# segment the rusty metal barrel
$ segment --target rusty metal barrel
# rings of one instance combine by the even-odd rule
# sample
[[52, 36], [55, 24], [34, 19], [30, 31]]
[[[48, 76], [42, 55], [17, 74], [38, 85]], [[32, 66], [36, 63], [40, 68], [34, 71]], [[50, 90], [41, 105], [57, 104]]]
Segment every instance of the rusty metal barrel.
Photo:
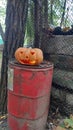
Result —
[[50, 94], [52, 81], [53, 69], [53, 64], [48, 62], [44, 62], [41, 64], [37, 66], [21, 65], [16, 62], [17, 61], [13, 61], [15, 60], [9, 62], [8, 79], [8, 102], [7, 106], [8, 110], [8, 120], [9, 130], [44, 130], [46, 123], [49, 109], [50, 99]]

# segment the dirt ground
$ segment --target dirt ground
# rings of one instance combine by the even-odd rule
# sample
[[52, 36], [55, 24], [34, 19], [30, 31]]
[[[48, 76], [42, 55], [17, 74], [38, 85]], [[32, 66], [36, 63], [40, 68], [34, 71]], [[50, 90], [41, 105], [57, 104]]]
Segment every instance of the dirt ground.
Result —
[[[51, 112], [49, 113], [48, 118], [46, 125], [46, 129], [44, 130], [56, 130], [56, 127], [63, 121], [64, 117], [60, 115], [60, 114], [57, 110], [55, 113]], [[3, 116], [1, 114], [0, 119], [0, 130], [9, 130], [8, 127], [7, 119], [8, 115], [7, 114]]]
[[0, 130], [9, 130], [8, 127], [7, 119], [7, 115], [2, 116], [1, 114], [0, 119]]

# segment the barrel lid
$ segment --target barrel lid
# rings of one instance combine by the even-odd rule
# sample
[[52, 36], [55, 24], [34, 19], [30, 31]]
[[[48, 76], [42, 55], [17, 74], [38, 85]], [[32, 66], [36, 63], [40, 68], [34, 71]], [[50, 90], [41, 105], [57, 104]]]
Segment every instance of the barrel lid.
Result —
[[53, 63], [45, 60], [40, 64], [38, 65], [25, 65], [27, 64], [23, 65], [25, 64], [20, 64], [19, 62], [14, 59], [13, 59], [9, 61], [9, 65], [20, 67], [24, 68], [35, 69], [41, 69], [48, 68], [52, 67], [53, 69]]

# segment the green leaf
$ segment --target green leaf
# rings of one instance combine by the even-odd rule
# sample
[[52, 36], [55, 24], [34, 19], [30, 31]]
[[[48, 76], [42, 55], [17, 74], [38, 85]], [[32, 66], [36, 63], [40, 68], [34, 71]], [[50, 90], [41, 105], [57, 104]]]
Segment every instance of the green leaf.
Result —
[[64, 124], [66, 128], [72, 128], [73, 130], [73, 120], [71, 119], [64, 119]]

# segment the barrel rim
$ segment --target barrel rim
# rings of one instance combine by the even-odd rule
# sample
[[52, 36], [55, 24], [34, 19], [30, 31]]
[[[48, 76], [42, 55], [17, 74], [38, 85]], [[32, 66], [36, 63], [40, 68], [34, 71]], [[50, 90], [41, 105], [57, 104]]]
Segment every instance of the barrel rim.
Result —
[[9, 60], [9, 65], [11, 65], [11, 66], [20, 68], [25, 69], [31, 69], [29, 70], [34, 69], [40, 69], [53, 68], [54, 66], [55, 65], [51, 62], [44, 60], [41, 64], [37, 65], [32, 66], [34, 65], [25, 65], [21, 64], [17, 61], [14, 59], [11, 60]]

